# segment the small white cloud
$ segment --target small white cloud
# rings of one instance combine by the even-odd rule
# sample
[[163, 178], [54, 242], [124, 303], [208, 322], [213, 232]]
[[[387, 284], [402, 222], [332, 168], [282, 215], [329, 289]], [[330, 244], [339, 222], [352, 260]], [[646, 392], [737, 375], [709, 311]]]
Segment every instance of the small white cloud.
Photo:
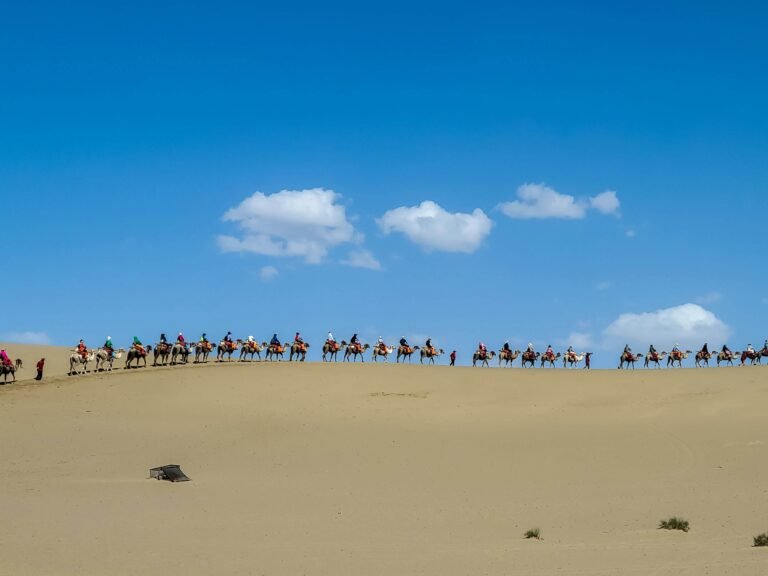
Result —
[[520, 186], [517, 190], [518, 200], [502, 203], [497, 206], [507, 217], [518, 219], [583, 219], [590, 208], [604, 214], [618, 214], [620, 203], [615, 191], [608, 190], [585, 200], [579, 200], [570, 195], [561, 193], [542, 183], [535, 184], [527, 183]]
[[709, 304], [714, 303], [722, 299], [722, 295], [718, 292], [710, 292], [706, 294], [696, 298], [696, 302], [699, 304]]
[[606, 281], [600, 281], [602, 282], [598, 282], [595, 286], [596, 291], [605, 291], [611, 288], [612, 284], [610, 282]]
[[342, 244], [362, 242], [362, 235], [358, 233], [346, 215], [345, 207], [337, 203], [342, 196], [331, 190], [316, 188], [303, 190], [284, 190], [268, 196], [258, 191], [244, 200], [237, 206], [227, 211], [223, 217], [224, 222], [235, 222], [243, 233], [241, 237], [227, 235], [219, 236], [216, 241], [223, 252], [248, 252], [277, 257], [299, 257], [310, 263], [320, 263], [326, 256], [329, 249]]
[[634, 238], [636, 235], [636, 231], [632, 229], [630, 229], [626, 231], [625, 234], [627, 238]]
[[20, 332], [4, 333], [0, 338], [2, 341], [11, 343], [26, 344], [47, 345], [51, 344], [51, 340], [48, 335], [44, 332], [24, 331], [26, 332]]
[[564, 345], [573, 346], [575, 350], [587, 351], [595, 345], [591, 333], [572, 332], [567, 338]]
[[498, 207], [507, 217], [519, 219], [545, 219], [549, 218], [576, 219], [584, 218], [586, 211], [585, 203], [580, 203], [572, 196], [560, 193], [543, 183], [537, 184], [525, 183], [517, 189], [518, 200], [499, 204]]
[[621, 315], [604, 330], [605, 343], [606, 347], [621, 346], [627, 343], [632, 343], [636, 346], [654, 344], [657, 349], [668, 348], [676, 344], [687, 347], [697, 346], [707, 341], [711, 347], [725, 343], [731, 332], [730, 328], [714, 314], [697, 304], [688, 303], [679, 306], [643, 313], [626, 313]]
[[604, 214], [611, 214], [618, 215], [619, 213], [620, 204], [615, 191], [608, 190], [589, 199], [590, 207]]
[[449, 213], [433, 201], [424, 201], [420, 205], [412, 207], [401, 207], [385, 212], [383, 216], [376, 221], [384, 233], [399, 232], [404, 234], [413, 242], [428, 250], [471, 253], [477, 250], [483, 241], [490, 233], [493, 223], [482, 210], [476, 209], [471, 213]]
[[279, 273], [278, 269], [273, 266], [263, 266], [260, 271], [259, 274], [262, 281], [266, 282], [270, 281], [276, 277]]
[[366, 250], [351, 251], [346, 259], [341, 261], [341, 263], [348, 266], [364, 268], [374, 270], [381, 270], [381, 263], [374, 257], [372, 253]]

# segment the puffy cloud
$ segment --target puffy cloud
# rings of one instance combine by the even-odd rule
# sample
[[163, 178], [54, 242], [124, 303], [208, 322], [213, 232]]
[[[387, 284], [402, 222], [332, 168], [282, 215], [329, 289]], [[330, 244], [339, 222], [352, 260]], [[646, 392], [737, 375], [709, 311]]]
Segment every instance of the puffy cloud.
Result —
[[573, 196], [560, 193], [553, 188], [541, 183], [537, 184], [527, 183], [520, 186], [517, 190], [518, 200], [498, 204], [497, 208], [508, 217], [518, 219], [581, 219], [585, 217], [588, 209], [593, 209], [605, 214], [618, 214], [620, 203], [615, 191], [609, 190], [584, 200], [578, 200]]
[[386, 212], [377, 222], [383, 233], [399, 232], [405, 235], [413, 242], [428, 250], [471, 253], [477, 250], [483, 241], [490, 233], [493, 223], [482, 210], [476, 209], [471, 213], [449, 213], [433, 201], [425, 201], [415, 207], [400, 207]]
[[381, 263], [374, 257], [372, 253], [366, 250], [357, 250], [349, 253], [347, 259], [341, 261], [341, 263], [348, 266], [365, 268], [373, 270], [381, 270]]
[[23, 331], [25, 332], [19, 332], [3, 333], [0, 339], [5, 342], [22, 344], [51, 345], [51, 340], [45, 332]]
[[566, 338], [565, 345], [573, 346], [576, 351], [588, 351], [594, 347], [594, 342], [591, 334], [578, 332], [573, 332]]
[[590, 207], [604, 214], [614, 214], [618, 215], [620, 204], [615, 191], [608, 190], [589, 199]]
[[275, 278], [279, 273], [278, 269], [273, 266], [263, 266], [260, 271], [259, 274], [262, 281], [267, 282]]
[[316, 188], [303, 190], [284, 190], [268, 196], [258, 191], [244, 200], [237, 206], [227, 211], [223, 217], [224, 222], [235, 222], [243, 233], [241, 237], [229, 236], [219, 236], [216, 241], [223, 252], [250, 252], [269, 256], [282, 257], [290, 256], [304, 258], [307, 263], [320, 263], [326, 256], [329, 249], [342, 244], [360, 242], [363, 236], [356, 232], [346, 215], [345, 207], [337, 203], [342, 196], [331, 190]]
[[697, 304], [689, 303], [678, 306], [644, 313], [623, 313], [604, 330], [605, 347], [620, 346], [626, 343], [644, 346], [653, 343], [657, 349], [669, 348], [675, 344], [691, 348], [707, 341], [711, 347], [724, 344], [731, 333], [730, 328], [712, 313]]

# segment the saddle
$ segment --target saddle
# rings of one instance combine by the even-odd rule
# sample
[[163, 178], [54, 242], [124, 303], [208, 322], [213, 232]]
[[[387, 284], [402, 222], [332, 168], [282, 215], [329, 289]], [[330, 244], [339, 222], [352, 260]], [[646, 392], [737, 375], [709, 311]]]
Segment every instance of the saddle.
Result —
[[326, 343], [330, 350], [335, 352], [339, 350], [340, 349], [340, 345], [338, 342], [334, 341], [328, 341], [327, 339]]
[[284, 347], [281, 345], [270, 345], [270, 350], [271, 352], [276, 354], [280, 354], [284, 352]]
[[255, 351], [257, 348], [257, 344], [254, 340], [253, 342], [248, 342], [246, 343], [246, 347], [250, 350]]
[[413, 350], [410, 346], [400, 346], [400, 350], [401, 354], [412, 354]]
[[683, 356], [682, 352], [673, 352], [672, 351], [671, 356], [674, 360], [681, 360]]
[[234, 351], [236, 348], [236, 346], [234, 342], [224, 342], [224, 349], [227, 351]]
[[487, 358], [488, 354], [487, 351], [479, 350], [478, 351], [478, 358], [483, 360]]
[[141, 357], [145, 357], [146, 355], [146, 351], [143, 346], [137, 345], [133, 345], [134, 350], [135, 350], [139, 353]]

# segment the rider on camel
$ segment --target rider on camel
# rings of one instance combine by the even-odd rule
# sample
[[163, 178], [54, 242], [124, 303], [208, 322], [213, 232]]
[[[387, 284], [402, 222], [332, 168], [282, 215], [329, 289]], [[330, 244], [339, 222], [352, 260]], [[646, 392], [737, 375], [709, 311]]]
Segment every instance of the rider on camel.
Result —
[[384, 342], [382, 337], [380, 335], [377, 340], [377, 346], [381, 351], [385, 351], [386, 349], [386, 345]]
[[8, 366], [12, 366], [12, 362], [5, 349], [1, 349], [3, 350], [0, 350], [0, 360], [2, 361], [2, 365]]
[[671, 354], [673, 358], [678, 358], [682, 356], [682, 353], [680, 349], [678, 344], [674, 344], [676, 345], [672, 348]]
[[725, 356], [727, 358], [731, 358], [733, 355], [732, 351], [724, 344], [721, 350], [721, 351]]
[[182, 332], [179, 332], [177, 337], [177, 341], [176, 342], [182, 346], [185, 346], [185, 339]]
[[749, 354], [755, 355], [755, 351], [751, 344], [748, 344], [746, 351]]
[[272, 338], [270, 342], [270, 346], [275, 349], [279, 348], [280, 346], [281, 345], [276, 333], [274, 333]]
[[256, 343], [255, 342], [254, 337], [251, 335], [249, 335], [246, 342], [246, 345], [251, 348], [255, 348]]
[[573, 345], [569, 346], [566, 352], [566, 357], [567, 357], [573, 360], [574, 358], [575, 360], [575, 352], [572, 346]]
[[708, 343], [704, 343], [704, 344], [700, 352], [702, 356], [706, 357], [710, 355], [708, 348]]
[[360, 349], [360, 346], [358, 337], [357, 333], [354, 333], [350, 340], [350, 345], [354, 348]]
[[305, 348], [303, 338], [300, 333], [301, 332], [296, 332], [294, 338], [294, 344], [298, 345], [303, 351]]
[[77, 347], [77, 351], [85, 360], [87, 357], [88, 351], [83, 339], [80, 339], [79, 343]]
[[502, 349], [503, 351], [508, 353], [511, 352], [511, 348], [510, 347], [508, 339], [504, 344]]
[[146, 354], [145, 353], [145, 350], [141, 341], [135, 336], [133, 338], [133, 342], [132, 347], [136, 350], [142, 355]]
[[555, 356], [555, 354], [553, 350], [551, 345], [548, 345], [545, 354], [548, 358], [553, 359]]
[[434, 350], [431, 337], [428, 337], [425, 343], [425, 347], [427, 350], [427, 351], [431, 352]]
[[658, 360], [658, 353], [652, 343], [649, 348], [648, 355], [651, 359], [656, 360]]
[[114, 347], [112, 341], [111, 336], [107, 336], [106, 340], [103, 346], [103, 348], [107, 351], [108, 355], [108, 358], [111, 359], [114, 353]]
[[478, 351], [480, 352], [480, 356], [481, 358], [485, 358], [487, 354], [487, 348], [485, 344], [481, 341], [478, 346]]
[[405, 337], [404, 336], [400, 339], [399, 343], [401, 347], [406, 348], [410, 348], [410, 347]]
[[165, 334], [163, 333], [162, 332], [160, 336], [159, 343], [160, 345], [164, 345], [167, 349], [169, 346], [169, 345]]
[[628, 344], [626, 344], [624, 348], [623, 355], [627, 358], [632, 358], [633, 356], [632, 350]]
[[527, 347], [526, 352], [527, 353], [530, 355], [535, 355], [535, 351], [532, 343], [529, 342]]
[[225, 349], [234, 349], [233, 341], [231, 333], [231, 331], [228, 331], [226, 335], [224, 336], [223, 340]]

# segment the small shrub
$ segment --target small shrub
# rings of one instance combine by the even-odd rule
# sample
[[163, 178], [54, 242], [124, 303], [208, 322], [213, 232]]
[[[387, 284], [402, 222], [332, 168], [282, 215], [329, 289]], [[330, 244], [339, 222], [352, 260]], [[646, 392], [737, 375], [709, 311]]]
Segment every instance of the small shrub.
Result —
[[674, 530], [678, 530], [688, 532], [690, 528], [688, 521], [681, 518], [672, 517], [669, 519], [660, 521], [658, 529]]
[[753, 546], [756, 547], [763, 547], [768, 546], [768, 532], [764, 533], [754, 537], [754, 541]]
[[524, 538], [526, 539], [530, 539], [535, 538], [533, 539], [541, 540], [540, 528], [535, 528], [529, 530], [524, 533]]

